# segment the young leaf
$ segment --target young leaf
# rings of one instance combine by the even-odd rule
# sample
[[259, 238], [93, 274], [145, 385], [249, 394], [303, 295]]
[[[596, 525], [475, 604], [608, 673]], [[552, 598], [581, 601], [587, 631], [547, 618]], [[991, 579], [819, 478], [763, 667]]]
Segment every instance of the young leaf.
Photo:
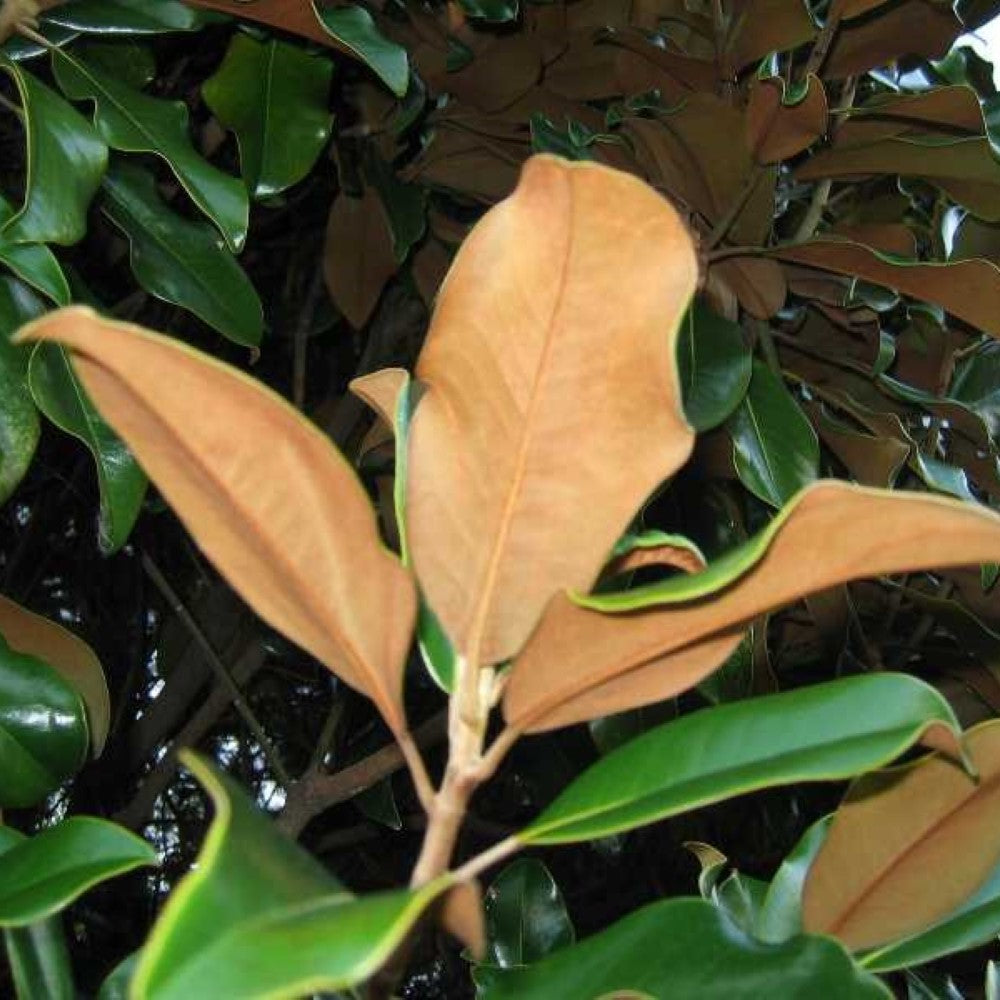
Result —
[[235, 257], [222, 242], [214, 229], [206, 224], [187, 220], [170, 209], [161, 199], [152, 174], [132, 162], [114, 162], [103, 180], [102, 210], [128, 237], [132, 270], [140, 284], [153, 295], [190, 311], [235, 343], [256, 347], [260, 343], [263, 330], [263, 310], [256, 291]]
[[221, 124], [237, 133], [243, 178], [253, 198], [274, 196], [307, 176], [331, 133], [332, 115], [328, 108], [328, 93], [334, 65], [326, 56], [307, 53], [302, 47], [274, 39], [261, 42], [240, 31], [233, 36], [220, 69], [202, 85], [202, 95]]
[[721, 424], [733, 411], [744, 397], [750, 384], [752, 354], [745, 342], [739, 326], [716, 313], [696, 299], [679, 329], [677, 349], [679, 375], [683, 392], [684, 410], [689, 423], [700, 433]]
[[444, 284], [416, 375], [427, 386], [412, 423], [407, 512], [409, 541], [417, 574], [430, 603], [459, 653], [476, 664], [496, 663], [515, 654], [535, 625], [548, 598], [564, 587], [588, 588], [635, 511], [652, 490], [686, 461], [693, 437], [681, 410], [674, 346], [678, 327], [694, 287], [696, 269], [689, 236], [671, 206], [634, 178], [595, 164], [567, 163], [541, 155], [528, 161], [515, 194], [485, 215], [463, 245]]
[[52, 49], [53, 73], [63, 92], [72, 100], [94, 102], [94, 126], [108, 145], [119, 151], [154, 153], [167, 162], [190, 197], [216, 225], [234, 252], [241, 250], [246, 237], [248, 221], [248, 197], [242, 182], [215, 167], [197, 153], [191, 142], [186, 104], [151, 97], [61, 49]]
[[[517, 838], [525, 843], [561, 843], [595, 839], [761, 788], [806, 781], [841, 780], [889, 762], [921, 738], [958, 753], [958, 723], [946, 701], [932, 688], [909, 675], [884, 673], [843, 679], [790, 692], [704, 709], [650, 730], [599, 760], [572, 782]], [[650, 766], [649, 761], [665, 762], [662, 767]]]
[[346, 988], [369, 977], [389, 956], [427, 905], [452, 885], [441, 879], [414, 891], [401, 890], [357, 898], [348, 893], [317, 861], [278, 831], [233, 781], [193, 755], [185, 754], [184, 761], [211, 795], [216, 812], [197, 865], [170, 897], [141, 955], [130, 993], [137, 1000], [180, 1000], [207, 993], [244, 999], [297, 996]]
[[88, 734], [85, 708], [79, 693], [54, 669], [36, 657], [16, 652], [0, 635], [0, 786], [0, 808], [23, 808], [34, 805], [74, 773], [85, 762], [88, 746]]
[[501, 968], [510, 968], [534, 963], [551, 953], [574, 943], [575, 933], [558, 886], [547, 868], [542, 862], [532, 858], [515, 860], [497, 876], [487, 891], [484, 898], [487, 936], [486, 962]]
[[80, 693], [86, 707], [93, 756], [99, 756], [104, 746], [110, 723], [111, 711], [110, 698], [103, 668], [95, 653], [88, 644], [60, 625], [0, 596], [0, 634], [13, 651], [38, 658], [56, 671]]
[[[1000, 855], [1000, 722], [994, 720], [977, 726], [966, 735], [966, 744], [979, 775], [975, 781], [949, 760], [938, 755], [860, 778], [852, 787], [836, 814], [827, 838], [807, 876], [803, 898], [803, 919], [806, 930], [835, 936], [854, 950], [875, 948], [924, 931], [963, 905], [996, 869]], [[946, 872], [947, 877], [927, 878], [927, 872]]]
[[679, 898], [649, 904], [596, 935], [524, 969], [501, 970], [483, 969], [478, 977], [481, 1000], [552, 1000], [555, 996], [587, 1000], [611, 997], [668, 997], [672, 1000], [700, 1000], [708, 996], [724, 996], [729, 1000], [755, 1000], [772, 995], [787, 1000], [814, 1000], [818, 997], [840, 997], [855, 1000], [889, 1000], [891, 993], [877, 978], [856, 967], [838, 944], [826, 938], [801, 936], [780, 944], [762, 944], [734, 926], [719, 909], [700, 899]]
[[125, 829], [107, 821], [93, 817], [73, 816], [31, 837], [0, 855], [0, 927], [18, 927], [30, 924], [56, 913], [90, 888], [102, 881], [144, 865], [156, 865], [158, 855], [149, 844]]
[[24, 202], [15, 215], [3, 225], [2, 235], [5, 241], [16, 243], [46, 243], [69, 244], [78, 242], [86, 232], [86, 213], [107, 165], [108, 147], [92, 126], [65, 100], [15, 63], [4, 60], [0, 65], [12, 78], [17, 87], [24, 112], [28, 168]]
[[381, 545], [372, 509], [353, 471], [327, 439], [281, 398], [239, 372], [167, 338], [131, 325], [104, 320], [88, 308], [75, 307], [48, 314], [20, 332], [20, 339], [54, 341], [69, 347], [77, 375], [99, 409], [115, 428], [220, 571], [259, 614], [376, 702], [394, 733], [406, 729], [401, 702], [402, 673], [417, 606], [412, 580], [395, 557]]
[[741, 482], [753, 493], [768, 504], [780, 508], [800, 490], [816, 479], [819, 472], [819, 444], [812, 426], [779, 377], [760, 361], [754, 361], [752, 378], [746, 396], [731, 418], [728, 427], [733, 439], [734, 463]]
[[[515, 662], [505, 694], [504, 713], [510, 723], [527, 731], [540, 731], [668, 697], [689, 688], [713, 671], [738, 643], [741, 632], [755, 616], [848, 580], [922, 568], [979, 564], [1000, 556], [1000, 517], [980, 507], [926, 494], [874, 490], [835, 481], [821, 481], [798, 494], [766, 531], [709, 566], [703, 573], [677, 577], [620, 594], [571, 599], [563, 594], [554, 598], [528, 644]], [[632, 611], [626, 618], [601, 612]], [[717, 592], [715, 600], [699, 599]]]

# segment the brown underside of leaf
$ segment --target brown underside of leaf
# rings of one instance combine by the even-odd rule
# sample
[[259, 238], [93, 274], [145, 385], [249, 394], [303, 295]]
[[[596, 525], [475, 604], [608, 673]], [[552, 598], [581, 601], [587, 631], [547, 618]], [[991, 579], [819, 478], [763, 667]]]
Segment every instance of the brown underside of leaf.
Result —
[[835, 481], [822, 481], [805, 490], [762, 558], [724, 591], [701, 600], [624, 614], [606, 614], [575, 605], [564, 593], [555, 597], [512, 669], [504, 700], [504, 714], [509, 724], [532, 731], [554, 727], [550, 720], [584, 716], [574, 707], [586, 695], [587, 710], [598, 716], [606, 711], [593, 693], [613, 680], [644, 669], [677, 652], [689, 658], [682, 682], [658, 695], [662, 697], [694, 685], [722, 662], [695, 655], [706, 640], [726, 649], [720, 635], [741, 630], [758, 614], [851, 579], [940, 566], [973, 564], [1000, 558], [1000, 518], [985, 509], [926, 494], [877, 491]]
[[805, 150], [827, 131], [828, 107], [822, 82], [814, 75], [809, 76], [807, 93], [797, 104], [784, 105], [785, 89], [784, 82], [780, 77], [761, 81], [751, 89], [746, 114], [747, 143], [752, 155], [759, 163], [768, 164], [790, 158]]
[[528, 161], [515, 195], [489, 212], [468, 237], [439, 293], [438, 304], [416, 374], [427, 387], [414, 416], [411, 433], [407, 515], [414, 566], [428, 600], [455, 645], [468, 659], [485, 666], [517, 653], [552, 595], [567, 587], [591, 587], [618, 536], [646, 497], [688, 459], [694, 436], [682, 413], [674, 350], [676, 328], [695, 286], [697, 269], [690, 237], [669, 204], [633, 177], [592, 164], [570, 164], [547, 156]]
[[310, 0], [236, 0], [183, 0], [190, 6], [222, 12], [244, 20], [249, 20], [308, 39], [353, 55], [350, 51], [337, 44], [334, 38], [325, 30], [316, 17]]
[[867, 775], [856, 781], [838, 810], [825, 842], [807, 876], [803, 897], [803, 923], [807, 932], [833, 934], [853, 950], [865, 950], [918, 933], [949, 914], [981, 885], [1000, 859], [1000, 722], [994, 720], [976, 727], [966, 735], [966, 745], [980, 773], [976, 782], [951, 760], [935, 755], [912, 764]]
[[445, 895], [442, 901], [439, 919], [441, 924], [450, 934], [463, 943], [477, 960], [481, 960], [485, 955], [487, 942], [481, 885], [474, 879], [458, 884]]
[[60, 625], [0, 596], [0, 634], [13, 650], [41, 659], [69, 681], [80, 693], [86, 705], [90, 727], [91, 751], [94, 757], [99, 756], [103, 749], [110, 725], [110, 699], [102, 665], [89, 645]]
[[99, 410], [126, 442], [211, 561], [259, 615], [374, 700], [394, 731], [405, 729], [401, 700], [402, 672], [411, 639], [417, 603], [412, 579], [379, 540], [372, 508], [352, 469], [326, 438], [277, 395], [232, 368], [204, 356], [171, 339], [131, 325], [104, 320], [87, 308], [74, 307], [53, 312], [23, 329], [21, 339], [55, 341], [71, 348], [74, 367]]
[[652, 547], [637, 547], [609, 562], [602, 573], [602, 577], [609, 578], [627, 573], [645, 567], [668, 567], [678, 569], [688, 573], [695, 573], [705, 568], [705, 564], [698, 554], [690, 549], [670, 544], [663, 544]]

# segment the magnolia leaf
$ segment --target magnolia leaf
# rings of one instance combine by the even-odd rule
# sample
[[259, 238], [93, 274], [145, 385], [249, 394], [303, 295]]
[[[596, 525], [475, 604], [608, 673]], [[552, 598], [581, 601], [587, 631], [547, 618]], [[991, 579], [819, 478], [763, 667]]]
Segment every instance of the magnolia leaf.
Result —
[[701, 899], [675, 898], [649, 904], [596, 935], [524, 969], [476, 971], [482, 1000], [551, 1000], [555, 997], [571, 997], [575, 1000], [651, 997], [679, 1000], [702, 1000], [709, 996], [724, 996], [729, 1000], [754, 1000], [772, 995], [787, 1000], [814, 1000], [818, 997], [889, 1000], [891, 992], [874, 976], [859, 969], [837, 943], [822, 937], [801, 936], [780, 944], [762, 944], [735, 926], [720, 909]]
[[369, 67], [397, 97], [403, 97], [407, 90], [409, 78], [409, 64], [406, 50], [383, 35], [366, 9], [359, 5], [335, 7], [329, 6], [318, 6], [314, 0], [311, 6], [323, 27], [339, 49], [346, 52]]
[[302, 180], [310, 171], [330, 135], [333, 117], [328, 109], [328, 93], [333, 67], [329, 57], [307, 53], [301, 47], [274, 39], [261, 42], [242, 32], [234, 34], [220, 69], [202, 85], [202, 96], [220, 122], [237, 134], [243, 178], [253, 198], [274, 196]]
[[444, 284], [416, 375], [426, 386], [412, 423], [406, 524], [414, 565], [429, 602], [459, 653], [478, 665], [502, 661], [518, 651], [552, 595], [564, 587], [590, 588], [613, 546], [644, 499], [688, 458], [693, 435], [683, 416], [675, 356], [676, 333], [694, 288], [696, 268], [688, 233], [669, 204], [632, 177], [601, 166], [538, 156], [528, 161], [515, 194], [486, 214], [464, 243]]
[[0, 261], [23, 281], [62, 306], [70, 302], [71, 294], [66, 277], [57, 259], [48, 247], [38, 244], [11, 242], [1, 230], [14, 217], [14, 209], [4, 197], [0, 194]]
[[155, 35], [170, 32], [195, 30], [206, 24], [206, 18], [179, 0], [78, 0], [72, 3], [63, 3], [53, 6], [44, 16], [44, 21], [80, 32], [95, 34], [124, 35]]
[[157, 864], [157, 852], [147, 843], [128, 830], [102, 819], [82, 816], [73, 816], [23, 841], [0, 855], [0, 927], [21, 927], [53, 915], [98, 883], [141, 866]]
[[791, 158], [809, 147], [827, 131], [828, 107], [822, 81], [811, 73], [798, 93], [789, 93], [782, 78], [776, 77], [757, 82], [751, 89], [746, 113], [748, 146], [757, 163], [768, 164]]
[[[704, 709], [650, 730], [601, 758], [572, 782], [528, 827], [515, 836], [524, 844], [548, 844], [592, 840], [755, 790], [806, 781], [841, 780], [890, 762], [919, 740], [948, 748], [953, 755], [960, 756], [958, 721], [945, 699], [931, 687], [909, 675], [884, 673], [842, 679], [789, 692]], [[669, 767], [651, 767], [643, 761], [669, 761]]]
[[94, 105], [94, 126], [104, 141], [113, 148], [125, 152], [155, 153], [168, 163], [180, 183], [194, 202], [216, 225], [234, 252], [241, 250], [246, 237], [248, 222], [248, 197], [242, 183], [211, 164], [196, 151], [190, 139], [188, 107], [182, 102], [156, 98], [132, 87], [108, 73], [60, 49], [52, 49], [52, 69], [61, 89], [72, 100], [91, 100]]
[[[703, 573], [677, 577], [621, 594], [572, 599], [564, 593], [555, 597], [513, 668], [504, 699], [504, 715], [513, 726], [529, 731], [540, 731], [668, 697], [690, 688], [720, 665], [737, 644], [741, 633], [755, 616], [849, 580], [924, 568], [982, 564], [1000, 556], [1000, 517], [980, 507], [926, 494], [883, 491], [832, 481], [821, 481], [801, 492], [765, 532], [710, 565]], [[622, 617], [602, 612], [643, 611]]]
[[[964, 741], [979, 775], [974, 780], [947, 758], [937, 754], [910, 764], [864, 776], [854, 783], [835, 815], [832, 826], [808, 874], [803, 895], [803, 920], [806, 931], [834, 935], [853, 950], [867, 950], [909, 937], [926, 930], [959, 908], [985, 883], [1000, 861], [1000, 721], [992, 720], [968, 731]], [[947, 878], [927, 878], [932, 871], [947, 871]]]
[[412, 579], [380, 541], [372, 508], [351, 467], [324, 436], [278, 396], [237, 371], [170, 339], [131, 325], [105, 320], [88, 308], [74, 307], [53, 312], [25, 328], [18, 339], [60, 342], [70, 349], [74, 368], [95, 405], [126, 442], [208, 556], [242, 597], [266, 620], [374, 700], [396, 734], [406, 729], [401, 700], [402, 673], [417, 607]]
[[111, 720], [111, 704], [103, 667], [91, 647], [59, 624], [32, 612], [0, 595], [0, 635], [14, 651], [38, 658], [54, 669], [80, 693], [86, 707], [93, 756], [99, 756], [104, 746]]

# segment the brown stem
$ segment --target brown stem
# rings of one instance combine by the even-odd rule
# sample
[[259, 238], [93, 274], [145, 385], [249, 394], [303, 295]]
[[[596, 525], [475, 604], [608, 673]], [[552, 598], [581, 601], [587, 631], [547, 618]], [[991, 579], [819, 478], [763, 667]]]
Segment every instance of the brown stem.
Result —
[[704, 248], [705, 252], [711, 251], [723, 240], [747, 204], [764, 172], [764, 168], [756, 164], [748, 174], [742, 187], [725, 213], [716, 224], [707, 238]]

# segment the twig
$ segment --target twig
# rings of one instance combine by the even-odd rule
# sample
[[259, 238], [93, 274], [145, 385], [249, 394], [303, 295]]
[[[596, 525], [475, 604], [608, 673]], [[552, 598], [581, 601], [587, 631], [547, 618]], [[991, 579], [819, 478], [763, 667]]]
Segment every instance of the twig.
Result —
[[716, 224], [707, 238], [704, 248], [706, 252], [710, 251], [718, 245], [725, 237], [748, 202], [764, 172], [764, 168], [759, 164], [754, 166], [748, 175], [742, 188], [736, 196], [725, 213]]
[[468, 861], [455, 870], [454, 875], [457, 881], [467, 881], [477, 876], [482, 872], [520, 850], [525, 844], [515, 835], [503, 840]]
[[145, 551], [142, 555], [143, 567], [172, 610], [188, 630], [196, 643], [202, 651], [220, 683], [228, 693], [237, 711], [260, 745], [280, 783], [287, 788], [291, 783], [291, 779], [271, 741], [244, 698], [239, 687], [192, 615], [149, 555]]
[[818, 73], [824, 63], [839, 26], [841, 17], [838, 3], [834, 0], [830, 13], [813, 46], [803, 72], [803, 79], [807, 79], [809, 75]]

